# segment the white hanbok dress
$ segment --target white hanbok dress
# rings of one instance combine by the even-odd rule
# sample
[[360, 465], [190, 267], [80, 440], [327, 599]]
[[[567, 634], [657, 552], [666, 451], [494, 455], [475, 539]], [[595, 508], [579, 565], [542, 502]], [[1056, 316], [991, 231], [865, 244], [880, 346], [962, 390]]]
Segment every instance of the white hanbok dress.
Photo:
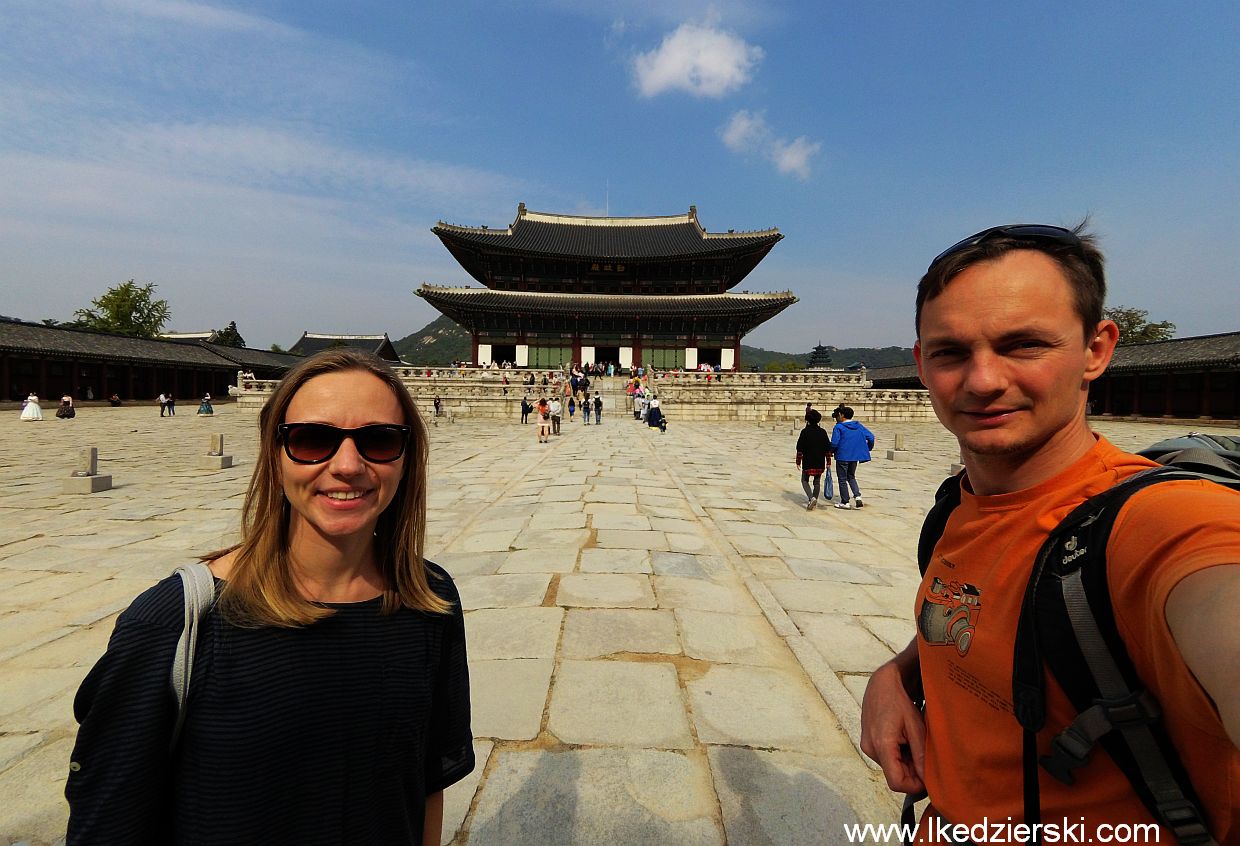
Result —
[[41, 407], [38, 401], [38, 396], [32, 393], [27, 398], [26, 403], [20, 415], [20, 420], [25, 421], [40, 421], [44, 419]]

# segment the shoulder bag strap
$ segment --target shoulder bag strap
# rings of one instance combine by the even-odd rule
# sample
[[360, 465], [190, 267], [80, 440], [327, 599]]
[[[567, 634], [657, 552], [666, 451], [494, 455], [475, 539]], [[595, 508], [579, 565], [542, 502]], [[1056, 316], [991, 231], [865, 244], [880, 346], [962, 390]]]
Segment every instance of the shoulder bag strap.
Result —
[[176, 568], [175, 572], [182, 579], [184, 599], [184, 626], [175, 651], [171, 672], [171, 681], [178, 705], [178, 712], [170, 746], [175, 749], [185, 718], [187, 701], [198, 634], [198, 625], [215, 600], [215, 588], [213, 575], [207, 565], [200, 561]]

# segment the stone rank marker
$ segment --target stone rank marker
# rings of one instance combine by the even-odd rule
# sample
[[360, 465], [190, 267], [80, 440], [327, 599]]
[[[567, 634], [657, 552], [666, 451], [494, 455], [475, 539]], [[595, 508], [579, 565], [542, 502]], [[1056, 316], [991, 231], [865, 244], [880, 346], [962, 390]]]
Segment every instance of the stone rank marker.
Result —
[[98, 465], [98, 451], [96, 447], [88, 447], [81, 451], [77, 467], [68, 479], [63, 480], [63, 492], [67, 494], [88, 494], [110, 490], [112, 486], [112, 475], [99, 475], [97, 471]]
[[207, 454], [199, 458], [199, 465], [201, 469], [217, 470], [231, 468], [234, 464], [233, 456], [224, 454], [224, 434], [212, 434], [210, 437], [209, 450]]

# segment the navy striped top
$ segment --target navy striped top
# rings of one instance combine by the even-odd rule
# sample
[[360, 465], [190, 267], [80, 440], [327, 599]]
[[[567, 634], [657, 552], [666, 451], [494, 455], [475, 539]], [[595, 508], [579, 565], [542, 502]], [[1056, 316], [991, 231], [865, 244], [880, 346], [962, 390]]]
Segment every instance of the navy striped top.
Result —
[[167, 578], [139, 596], [119, 618], [105, 653], [85, 679], [73, 703], [79, 729], [65, 792], [70, 806], [68, 844], [421, 844], [426, 796], [464, 777], [474, 768], [463, 618], [456, 588], [445, 571], [428, 562], [431, 587], [454, 607], [444, 615], [405, 610], [389, 615], [380, 614], [380, 600], [330, 605], [335, 615], [302, 629], [241, 629], [209, 613], [200, 632], [183, 731], [175, 754], [168, 751], [177, 709], [170, 682], [172, 659], [183, 624], [183, 597], [180, 577]]

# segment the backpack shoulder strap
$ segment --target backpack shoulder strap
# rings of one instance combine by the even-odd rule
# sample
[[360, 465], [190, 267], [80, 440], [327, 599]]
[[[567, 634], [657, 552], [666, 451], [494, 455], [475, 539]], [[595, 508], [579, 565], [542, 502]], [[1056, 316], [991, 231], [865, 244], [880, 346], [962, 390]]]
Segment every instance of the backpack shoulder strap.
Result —
[[177, 567], [175, 571], [183, 582], [184, 608], [184, 626], [175, 651], [171, 672], [171, 684], [177, 699], [178, 711], [170, 746], [175, 749], [186, 715], [186, 705], [197, 641], [199, 624], [214, 603], [215, 595], [214, 578], [208, 566], [200, 561]]
[[935, 495], [935, 502], [923, 521], [918, 543], [918, 562], [920, 573], [924, 576], [928, 568], [935, 547], [945, 530], [946, 524], [950, 515], [961, 502], [961, 487], [964, 471], [960, 473], [950, 476], [941, 483]]
[[1048, 537], [1034, 563], [1023, 604], [1015, 643], [1013, 689], [1016, 714], [1024, 730], [1026, 822], [1037, 821], [1040, 816], [1036, 735], [1045, 722], [1045, 683], [1042, 658], [1079, 713], [1075, 720], [1053, 739], [1051, 754], [1041, 758], [1041, 766], [1064, 783], [1074, 783], [1073, 771], [1087, 763], [1094, 747], [1101, 743], [1155, 818], [1170, 830], [1181, 844], [1214, 844], [1191, 782], [1161, 721], [1158, 704], [1145, 689], [1117, 629], [1107, 580], [1105, 551], [1116, 518], [1128, 499], [1142, 489], [1169, 480], [1202, 478], [1201, 473], [1177, 464], [1140, 472], [1078, 506]]

